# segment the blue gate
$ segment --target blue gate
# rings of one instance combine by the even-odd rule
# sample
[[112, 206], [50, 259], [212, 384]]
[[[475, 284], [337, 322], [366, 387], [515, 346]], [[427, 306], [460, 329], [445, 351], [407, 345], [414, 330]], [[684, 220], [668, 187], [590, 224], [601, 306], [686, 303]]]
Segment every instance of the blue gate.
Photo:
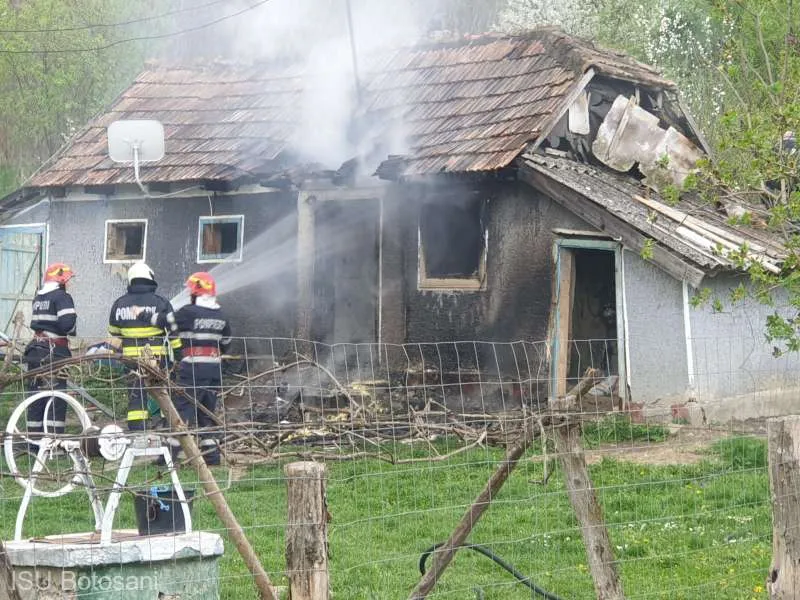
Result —
[[21, 311], [25, 317], [26, 324], [30, 321], [31, 302], [42, 279], [45, 230], [45, 225], [29, 225], [0, 227], [0, 330], [8, 334], [13, 334], [13, 319], [16, 312]]

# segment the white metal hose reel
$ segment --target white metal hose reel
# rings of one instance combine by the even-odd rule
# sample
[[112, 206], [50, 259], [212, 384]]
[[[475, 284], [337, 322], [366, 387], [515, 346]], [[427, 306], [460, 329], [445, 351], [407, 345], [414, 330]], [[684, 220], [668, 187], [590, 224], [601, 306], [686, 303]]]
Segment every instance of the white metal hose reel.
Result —
[[[72, 396], [60, 390], [36, 392], [19, 404], [12, 413], [5, 430], [4, 453], [6, 463], [15, 479], [25, 490], [18, 511], [15, 528], [15, 541], [21, 541], [23, 523], [32, 497], [56, 498], [69, 493], [78, 485], [85, 487], [94, 513], [95, 530], [101, 533], [101, 544], [111, 544], [113, 521], [128, 477], [135, 458], [141, 456], [162, 456], [169, 471], [175, 492], [181, 503], [187, 533], [191, 532], [191, 517], [185, 495], [173, 463], [170, 450], [157, 435], [141, 433], [135, 435], [127, 434], [117, 425], [112, 424], [99, 429], [93, 426], [89, 416], [82, 404]], [[27, 410], [32, 404], [43, 399], [49, 399], [44, 415], [49, 414], [54, 397], [63, 400], [77, 417], [81, 431], [76, 434], [52, 434], [46, 430], [35, 438], [25, 434], [25, 422]], [[121, 461], [105, 508], [91, 473], [89, 458], [97, 454], [109, 461]], [[54, 490], [40, 487], [46, 482], [52, 482], [47, 466], [65, 455], [71, 460], [74, 475], [65, 482], [55, 479]], [[25, 452], [33, 463], [27, 475], [17, 464], [19, 449], [37, 448], [35, 455]]]

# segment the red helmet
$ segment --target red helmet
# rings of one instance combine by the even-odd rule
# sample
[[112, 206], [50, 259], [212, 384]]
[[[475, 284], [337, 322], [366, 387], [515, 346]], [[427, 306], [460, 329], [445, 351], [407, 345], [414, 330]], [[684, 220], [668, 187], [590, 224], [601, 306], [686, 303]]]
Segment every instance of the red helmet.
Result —
[[53, 263], [46, 268], [44, 279], [44, 282], [56, 282], [63, 285], [67, 283], [74, 275], [74, 273], [70, 267], [63, 263]]
[[191, 296], [216, 296], [216, 284], [214, 279], [208, 272], [196, 272], [189, 276], [189, 277], [185, 283]]

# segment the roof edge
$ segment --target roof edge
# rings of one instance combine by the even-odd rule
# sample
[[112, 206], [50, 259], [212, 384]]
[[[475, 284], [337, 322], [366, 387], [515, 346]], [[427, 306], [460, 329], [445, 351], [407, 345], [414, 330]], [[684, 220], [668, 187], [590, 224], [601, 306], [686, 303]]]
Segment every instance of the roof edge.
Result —
[[[623, 244], [638, 252], [649, 250], [652, 254], [651, 261], [678, 281], [685, 281], [693, 287], [699, 288], [704, 278], [710, 274], [710, 270], [701, 267], [678, 255], [646, 234], [604, 208], [597, 205], [576, 190], [548, 176], [546, 169], [540, 168], [524, 159], [519, 165], [518, 174], [520, 180], [538, 191], [546, 193], [553, 201], [575, 214], [600, 231], [608, 232], [621, 240]], [[609, 231], [609, 223], [615, 224], [614, 230]]]

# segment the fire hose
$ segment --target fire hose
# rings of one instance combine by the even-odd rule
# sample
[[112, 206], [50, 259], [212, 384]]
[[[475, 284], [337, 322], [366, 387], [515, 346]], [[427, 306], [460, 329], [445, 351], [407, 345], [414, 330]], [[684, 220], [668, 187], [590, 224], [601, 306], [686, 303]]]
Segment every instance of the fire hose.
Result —
[[[525, 575], [501, 557], [485, 546], [477, 544], [462, 544], [460, 548], [470, 549], [490, 559], [513, 576], [521, 584], [529, 588], [532, 592], [532, 597], [535, 598], [538, 596], [550, 600], [562, 600], [561, 598], [539, 587], [531, 581], [530, 577]], [[420, 573], [424, 575], [426, 571], [426, 563], [429, 556], [435, 552], [435, 550], [445, 544], [445, 542], [440, 542], [430, 547], [424, 551], [420, 557], [419, 564]], [[483, 592], [477, 587], [478, 597], [479, 599], [483, 598]]]

